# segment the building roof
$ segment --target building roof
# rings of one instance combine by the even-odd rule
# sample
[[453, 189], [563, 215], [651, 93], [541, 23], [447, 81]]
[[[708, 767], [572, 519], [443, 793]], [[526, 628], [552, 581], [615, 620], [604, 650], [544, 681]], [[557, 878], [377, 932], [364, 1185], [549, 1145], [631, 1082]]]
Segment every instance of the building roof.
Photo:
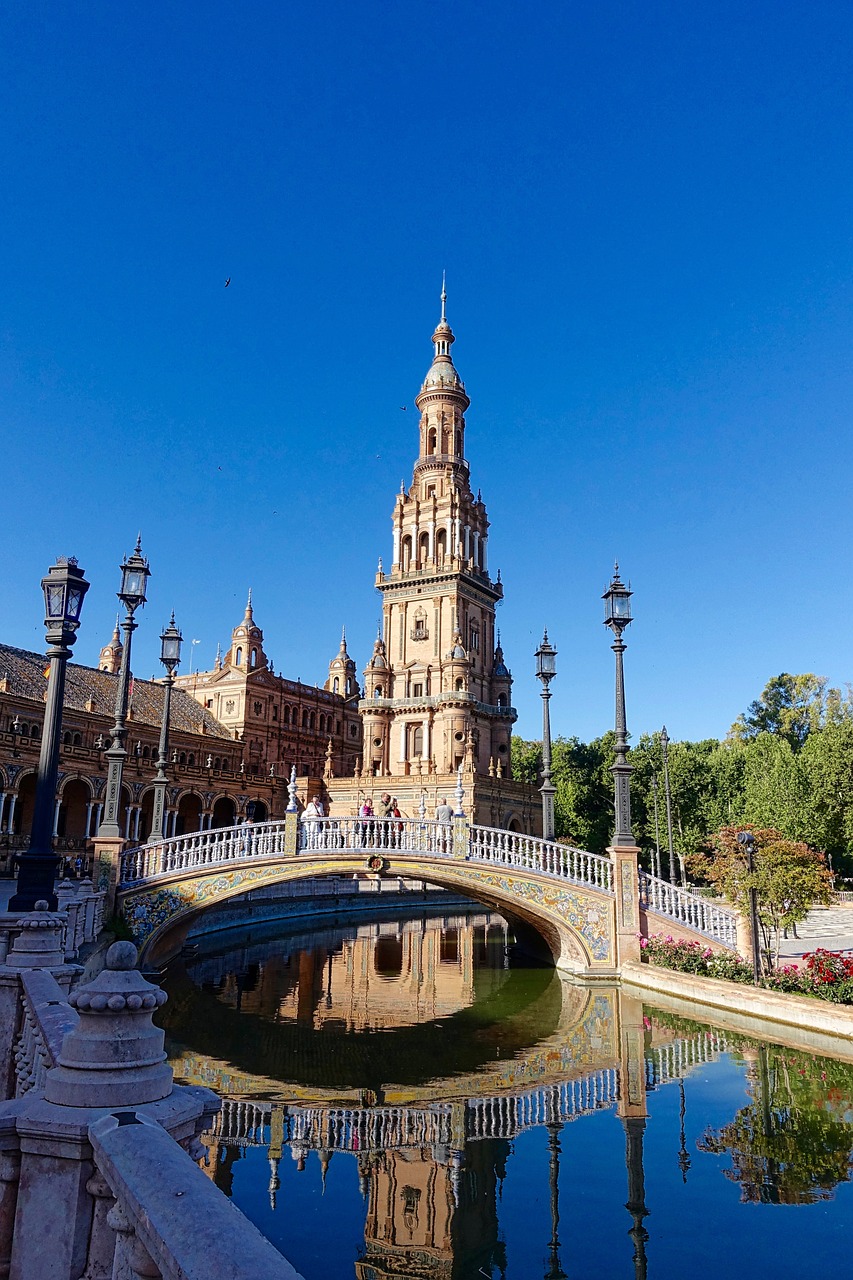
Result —
[[[64, 705], [66, 710], [112, 718], [115, 710], [118, 675], [69, 662], [67, 666]], [[44, 655], [0, 643], [0, 679], [8, 677], [7, 696], [15, 696], [42, 703], [46, 687], [44, 672], [46, 659]], [[173, 731], [204, 735], [208, 737], [233, 740], [231, 732], [189, 694], [176, 686], [173, 690], [170, 712], [170, 726]], [[163, 684], [134, 678], [130, 723], [147, 725], [159, 729], [161, 723], [165, 690]]]

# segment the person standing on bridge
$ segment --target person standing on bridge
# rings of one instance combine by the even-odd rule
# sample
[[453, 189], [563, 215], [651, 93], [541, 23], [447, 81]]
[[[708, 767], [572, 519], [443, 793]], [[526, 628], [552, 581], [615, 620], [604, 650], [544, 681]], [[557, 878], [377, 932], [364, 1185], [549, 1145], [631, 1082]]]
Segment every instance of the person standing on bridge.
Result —
[[306, 825], [306, 843], [309, 848], [317, 848], [319, 843], [318, 837], [320, 833], [319, 820], [325, 816], [323, 802], [319, 796], [314, 796], [305, 807], [302, 816], [303, 821]]
[[453, 811], [445, 796], [436, 808], [435, 819], [439, 826], [437, 832], [437, 847], [439, 852], [447, 852], [451, 843], [451, 833], [450, 829], [453, 816]]

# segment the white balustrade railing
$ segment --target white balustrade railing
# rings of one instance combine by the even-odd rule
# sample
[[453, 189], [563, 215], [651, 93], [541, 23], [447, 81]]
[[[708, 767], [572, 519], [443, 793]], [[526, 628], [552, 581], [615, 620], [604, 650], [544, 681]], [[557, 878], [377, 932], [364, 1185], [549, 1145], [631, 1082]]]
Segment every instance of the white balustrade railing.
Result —
[[493, 863], [506, 867], [531, 871], [595, 888], [608, 894], [613, 892], [613, 864], [610, 859], [555, 842], [546, 841], [536, 837], [495, 828], [471, 826], [470, 858], [475, 861]]
[[[279, 820], [260, 824], [246, 824], [177, 837], [125, 851], [121, 860], [121, 884], [124, 889], [155, 878], [191, 873], [227, 863], [285, 857], [285, 823]], [[299, 854], [351, 855], [355, 853], [398, 858], [408, 855], [450, 858], [454, 856], [454, 825], [431, 820], [373, 817], [307, 818], [299, 821], [297, 849]], [[480, 826], [469, 826], [467, 860], [515, 870], [528, 871], [587, 886], [611, 895], [613, 891], [613, 865], [610, 859], [564, 845], [513, 832]]]
[[647, 910], [688, 927], [733, 950], [737, 950], [737, 913], [663, 880], [640, 871], [640, 891], [642, 904]]
[[682, 1078], [697, 1066], [716, 1060], [720, 1055], [729, 1051], [731, 1045], [724, 1033], [710, 1029], [689, 1037], [681, 1037], [666, 1044], [654, 1046], [647, 1052], [645, 1060], [646, 1087], [651, 1088]]

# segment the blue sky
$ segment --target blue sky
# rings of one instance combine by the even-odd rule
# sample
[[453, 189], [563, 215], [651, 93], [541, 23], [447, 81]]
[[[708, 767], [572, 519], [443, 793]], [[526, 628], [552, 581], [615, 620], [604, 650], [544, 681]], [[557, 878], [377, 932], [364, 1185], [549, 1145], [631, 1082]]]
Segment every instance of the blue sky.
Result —
[[137, 675], [155, 671], [159, 632], [172, 607], [204, 666], [239, 620], [249, 585], [276, 669], [322, 683], [343, 623], [360, 669], [368, 659], [380, 606], [372, 584], [379, 554], [390, 560], [392, 499], [417, 454], [414, 398], [429, 363], [442, 269], [446, 269], [457, 366], [471, 396], [466, 449], [491, 517], [490, 562], [506, 583], [500, 620], [522, 735], [537, 736], [541, 719], [532, 655], [545, 623], [560, 652], [552, 708], [555, 731], [590, 738], [611, 725], [613, 666], [599, 601], [615, 556], [636, 591], [626, 659], [629, 725], [635, 737], [666, 722], [673, 738], [720, 735], [770, 677], [785, 669], [853, 679], [845, 608], [850, 584], [853, 201], [852, 9], [848, 3], [505, 3], [201, 3], [125, 5], [36, 0], [0, 14], [0, 145], [3, 165], [0, 369], [5, 517], [0, 523], [0, 616], [4, 641], [38, 649], [44, 643], [39, 579], [57, 554], [76, 554], [92, 583], [74, 656], [93, 663], [113, 624], [119, 563], [140, 529], [154, 575], [135, 641]]

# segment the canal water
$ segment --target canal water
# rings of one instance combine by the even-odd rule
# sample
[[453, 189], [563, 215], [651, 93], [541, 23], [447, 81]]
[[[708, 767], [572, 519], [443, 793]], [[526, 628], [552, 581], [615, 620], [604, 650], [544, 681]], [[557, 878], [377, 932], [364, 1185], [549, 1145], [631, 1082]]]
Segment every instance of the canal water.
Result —
[[509, 924], [473, 906], [449, 916], [427, 906], [405, 918], [337, 926], [272, 924], [196, 938], [198, 950], [171, 966], [163, 984], [171, 997], [159, 1016], [177, 1079], [215, 1088], [224, 1107], [206, 1141], [205, 1171], [308, 1280], [416, 1278], [441, 1280], [683, 1277], [770, 1277], [781, 1280], [846, 1276], [853, 1219], [853, 1065], [712, 1027], [628, 998], [616, 988], [578, 985], [516, 953]]

